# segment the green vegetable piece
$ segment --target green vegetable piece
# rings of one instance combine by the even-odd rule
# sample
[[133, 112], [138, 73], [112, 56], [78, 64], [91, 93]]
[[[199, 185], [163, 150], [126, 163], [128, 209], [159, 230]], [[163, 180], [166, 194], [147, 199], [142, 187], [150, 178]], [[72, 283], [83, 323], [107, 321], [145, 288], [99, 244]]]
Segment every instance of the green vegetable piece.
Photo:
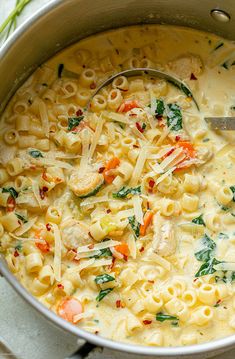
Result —
[[96, 259], [102, 257], [108, 257], [112, 256], [112, 253], [110, 249], [108, 248], [104, 248], [106, 249], [100, 249], [98, 254], [95, 255], [90, 257], [90, 258], [94, 258]]
[[156, 117], [162, 116], [165, 110], [165, 106], [163, 100], [159, 99], [156, 99], [156, 108], [155, 113]]
[[235, 201], [235, 186], [230, 186], [230, 188], [233, 194], [233, 199], [232, 199], [234, 203]]
[[62, 77], [62, 73], [64, 69], [64, 64], [59, 64], [58, 67], [58, 73], [57, 71], [58, 78], [61, 78]]
[[93, 190], [85, 195], [79, 196], [76, 197], [83, 199], [81, 198], [85, 198], [96, 195], [101, 188], [103, 184], [102, 182], [101, 184], [100, 184]]
[[140, 234], [140, 223], [137, 222], [135, 216], [130, 216], [132, 217], [128, 217], [129, 225], [130, 223], [131, 227], [135, 234], [136, 238], [138, 238]]
[[15, 246], [15, 250], [20, 251], [22, 250], [22, 244], [20, 243]]
[[68, 131], [72, 131], [73, 130], [79, 125], [82, 120], [83, 120], [84, 116], [80, 116], [76, 117], [68, 118]]
[[216, 247], [216, 243], [206, 234], [205, 235], [202, 239], [203, 244], [205, 247], [205, 248], [195, 253], [195, 256], [198, 261], [209, 261], [213, 252]]
[[108, 274], [102, 274], [104, 275], [100, 275], [96, 276], [96, 278], [94, 280], [96, 284], [101, 284], [113, 281], [116, 279], [114, 277]]
[[101, 290], [96, 298], [96, 301], [100, 302], [101, 300], [113, 290], [113, 288], [106, 288], [108, 289]]
[[15, 200], [18, 196], [18, 192], [12, 187], [8, 187], [10, 188], [2, 188], [2, 193], [10, 193], [11, 197], [13, 197]]
[[229, 236], [226, 234], [221, 232], [220, 234], [219, 232], [218, 239], [229, 239]]
[[15, 213], [15, 214], [19, 220], [20, 220], [24, 223], [27, 223], [28, 221], [25, 217], [17, 213]]
[[141, 194], [141, 186], [139, 186], [135, 188], [126, 188], [125, 186], [121, 188], [118, 192], [114, 193], [113, 194], [113, 198], [124, 198], [129, 194], [135, 195], [137, 194]]
[[203, 216], [201, 213], [201, 215], [193, 219], [192, 222], [193, 223], [200, 225], [206, 226], [204, 220], [203, 221]]
[[222, 262], [219, 261], [214, 258], [211, 258], [210, 260], [202, 264], [198, 271], [195, 275], [195, 277], [198, 277], [210, 274], [212, 274], [217, 271], [214, 268], [214, 266]]
[[161, 312], [160, 312], [156, 314], [156, 320], [162, 322], [166, 321], [167, 320], [171, 320], [176, 321], [180, 320], [175, 316], [173, 316], [166, 314], [165, 314]]
[[167, 115], [167, 126], [170, 127], [171, 125], [171, 130], [174, 131], [178, 131], [182, 129], [182, 115], [180, 107], [175, 103], [171, 104], [168, 104], [167, 107], [168, 108]]
[[29, 153], [33, 158], [39, 158], [39, 157], [43, 158], [43, 157], [42, 153], [38, 150], [30, 150]]
[[229, 65], [227, 61], [225, 61], [225, 62], [221, 64], [221, 67], [225, 68], [227, 71], [229, 69]]

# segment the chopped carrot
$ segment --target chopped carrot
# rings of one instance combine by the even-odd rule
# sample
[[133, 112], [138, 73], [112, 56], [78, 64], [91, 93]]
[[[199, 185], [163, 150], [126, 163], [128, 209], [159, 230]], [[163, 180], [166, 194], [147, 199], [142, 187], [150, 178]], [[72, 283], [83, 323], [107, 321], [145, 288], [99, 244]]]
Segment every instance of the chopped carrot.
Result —
[[181, 147], [185, 153], [188, 158], [195, 158], [195, 150], [192, 143], [191, 143], [187, 141], [179, 141], [176, 146], [179, 147]]
[[140, 108], [140, 106], [136, 100], [129, 100], [124, 102], [120, 105], [120, 106], [117, 111], [118, 112], [120, 113], [127, 112], [134, 108]]
[[122, 244], [115, 246], [114, 249], [118, 252], [127, 257], [128, 257], [129, 253], [129, 248], [127, 244], [126, 243], [122, 243]]
[[76, 322], [75, 321], [75, 316], [82, 313], [83, 312], [83, 308], [81, 302], [75, 298], [71, 297], [66, 297], [66, 298], [62, 300], [58, 308], [57, 312], [59, 316], [68, 321], [72, 323]]
[[34, 233], [34, 238], [38, 239], [42, 239], [42, 234], [41, 236], [42, 229], [37, 229]]
[[140, 235], [143, 236], [146, 234], [146, 231], [152, 220], [153, 216], [153, 212], [151, 211], [147, 211], [144, 217], [144, 224], [140, 225]]
[[116, 177], [112, 174], [109, 174], [109, 171], [113, 169], [114, 169], [119, 166], [120, 162], [120, 161], [117, 157], [113, 157], [112, 159], [108, 161], [103, 172], [103, 175], [106, 183], [111, 184], [115, 178]]
[[35, 243], [37, 247], [37, 248], [41, 250], [41, 252], [46, 253], [48, 253], [50, 250], [50, 246], [48, 242], [46, 240], [45, 243], [37, 242]]

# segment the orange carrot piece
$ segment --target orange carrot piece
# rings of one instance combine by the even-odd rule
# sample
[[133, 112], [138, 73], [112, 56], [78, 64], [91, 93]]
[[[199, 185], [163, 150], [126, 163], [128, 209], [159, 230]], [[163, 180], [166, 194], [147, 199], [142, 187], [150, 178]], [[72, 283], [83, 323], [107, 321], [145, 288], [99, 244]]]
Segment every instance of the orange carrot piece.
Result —
[[63, 299], [58, 308], [57, 312], [59, 316], [68, 321], [72, 323], [74, 323], [74, 317], [77, 315], [82, 313], [83, 312], [83, 308], [81, 303], [80, 302], [80, 301], [75, 298], [71, 297], [65, 297], [67, 298]]
[[190, 158], [194, 158], [195, 156], [195, 150], [192, 143], [191, 143], [187, 141], [180, 141], [177, 143], [177, 147], [181, 147], [189, 159]]
[[135, 100], [129, 100], [124, 102], [123, 102], [118, 109], [117, 112], [122, 113], [127, 112], [134, 108], [140, 108], [140, 107], [137, 101]]
[[128, 257], [129, 253], [129, 248], [127, 244], [126, 243], [122, 243], [122, 244], [115, 246], [114, 249], [118, 252], [127, 257]]
[[48, 253], [50, 250], [50, 246], [48, 242], [46, 240], [45, 243], [37, 242], [35, 243], [37, 247], [37, 248], [41, 250], [41, 252], [46, 253]]
[[119, 166], [120, 162], [120, 161], [117, 157], [113, 157], [112, 159], [108, 161], [103, 172], [103, 175], [106, 183], [111, 184], [115, 178], [115, 176], [111, 174], [109, 174], [109, 170], [114, 169]]
[[153, 216], [153, 212], [151, 211], [147, 211], [144, 217], [144, 224], [141, 224], [140, 227], [140, 235], [143, 236], [146, 234], [146, 231], [152, 220]]

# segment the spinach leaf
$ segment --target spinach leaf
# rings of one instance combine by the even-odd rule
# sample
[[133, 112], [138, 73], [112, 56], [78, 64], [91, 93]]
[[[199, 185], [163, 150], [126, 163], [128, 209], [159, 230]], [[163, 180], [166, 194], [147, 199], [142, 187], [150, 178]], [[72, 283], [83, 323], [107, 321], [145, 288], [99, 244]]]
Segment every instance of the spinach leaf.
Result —
[[2, 193], [10, 193], [11, 197], [13, 197], [15, 200], [18, 196], [18, 192], [12, 187], [8, 187], [10, 188], [2, 188]]
[[232, 199], [234, 203], [235, 201], [235, 186], [230, 186], [230, 188], [233, 194], [233, 199]]
[[168, 108], [167, 115], [167, 125], [168, 127], [172, 126], [171, 129], [173, 131], [178, 131], [182, 129], [182, 115], [180, 106], [179, 106], [175, 103], [171, 104], [168, 104], [167, 107]]
[[162, 116], [165, 110], [165, 106], [163, 100], [160, 99], [156, 99], [156, 103], [155, 116], [157, 117]]
[[25, 217], [17, 213], [15, 213], [15, 214], [19, 220], [20, 220], [24, 223], [27, 223], [28, 221]]
[[61, 78], [62, 77], [62, 73], [64, 68], [64, 64], [59, 64], [58, 67], [58, 71], [57, 72], [58, 78]]
[[114, 277], [108, 274], [102, 274], [104, 275], [100, 275], [96, 276], [96, 278], [94, 280], [96, 284], [101, 284], [113, 281], [116, 279]]
[[15, 246], [15, 250], [20, 251], [22, 250], [22, 243], [20, 243]]
[[195, 277], [198, 277], [210, 274], [212, 274], [217, 271], [214, 268], [214, 266], [222, 262], [219, 261], [214, 258], [211, 258], [211, 259], [204, 263], [202, 265], [199, 269], [198, 271], [195, 275]]
[[108, 289], [101, 290], [96, 298], [96, 301], [100, 302], [103, 298], [113, 290], [113, 288], [106, 288]]
[[68, 118], [68, 131], [70, 131], [77, 127], [80, 123], [83, 120], [84, 116], [80, 116], [76, 117]]
[[132, 217], [128, 217], [129, 225], [130, 223], [131, 227], [135, 234], [136, 238], [138, 238], [140, 234], [140, 223], [138, 223], [135, 217], [136, 216], [130, 216]]
[[176, 321], [180, 320], [175, 316], [168, 315], [161, 312], [160, 312], [156, 314], [156, 320], [162, 322], [166, 321], [167, 320], [175, 320], [173, 321], [178, 320]]
[[118, 192], [114, 193], [113, 194], [113, 198], [124, 198], [129, 194], [135, 195], [137, 194], [141, 194], [141, 186], [139, 186], [135, 188], [126, 188], [125, 186], [121, 188]]
[[38, 150], [30, 150], [29, 153], [33, 158], [37, 158], [42, 157], [43, 159], [43, 157], [42, 153]]
[[103, 248], [105, 249], [100, 249], [98, 254], [95, 255], [88, 258], [93, 258], [97, 259], [101, 257], [107, 257], [112, 256], [112, 253], [110, 249], [108, 248]]
[[201, 215], [193, 219], [192, 222], [193, 223], [200, 225], [206, 226], [204, 220], [203, 221], [203, 216], [201, 213]]
[[216, 243], [207, 235], [205, 233], [205, 235], [202, 239], [203, 245], [206, 247], [201, 250], [195, 253], [195, 256], [198, 261], [209, 261], [213, 252], [216, 247]]

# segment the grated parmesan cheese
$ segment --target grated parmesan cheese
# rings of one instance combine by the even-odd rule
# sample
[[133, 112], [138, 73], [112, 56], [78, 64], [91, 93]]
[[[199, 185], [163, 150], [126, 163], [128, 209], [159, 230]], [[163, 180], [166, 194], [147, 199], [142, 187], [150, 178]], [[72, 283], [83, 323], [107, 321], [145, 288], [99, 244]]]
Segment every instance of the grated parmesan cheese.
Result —
[[120, 243], [120, 242], [112, 240], [107, 240], [109, 241], [106, 241], [96, 244], [91, 248], [91, 245], [88, 245], [77, 248], [77, 253], [89, 252], [89, 251], [93, 250], [98, 250], [107, 248], [121, 244]]
[[56, 280], [59, 281], [61, 280], [61, 254], [62, 247], [60, 230], [56, 224], [52, 224], [54, 232], [54, 259], [53, 268]]
[[143, 221], [143, 216], [142, 203], [142, 199], [137, 195], [136, 195], [132, 198], [134, 210], [134, 214], [137, 221], [138, 222], [141, 224], [145, 223]]
[[139, 155], [136, 164], [135, 168], [134, 168], [130, 182], [130, 185], [133, 186], [137, 185], [137, 184], [139, 180], [147, 158], [148, 153], [148, 149], [145, 145], [144, 147], [142, 147], [139, 153]]

